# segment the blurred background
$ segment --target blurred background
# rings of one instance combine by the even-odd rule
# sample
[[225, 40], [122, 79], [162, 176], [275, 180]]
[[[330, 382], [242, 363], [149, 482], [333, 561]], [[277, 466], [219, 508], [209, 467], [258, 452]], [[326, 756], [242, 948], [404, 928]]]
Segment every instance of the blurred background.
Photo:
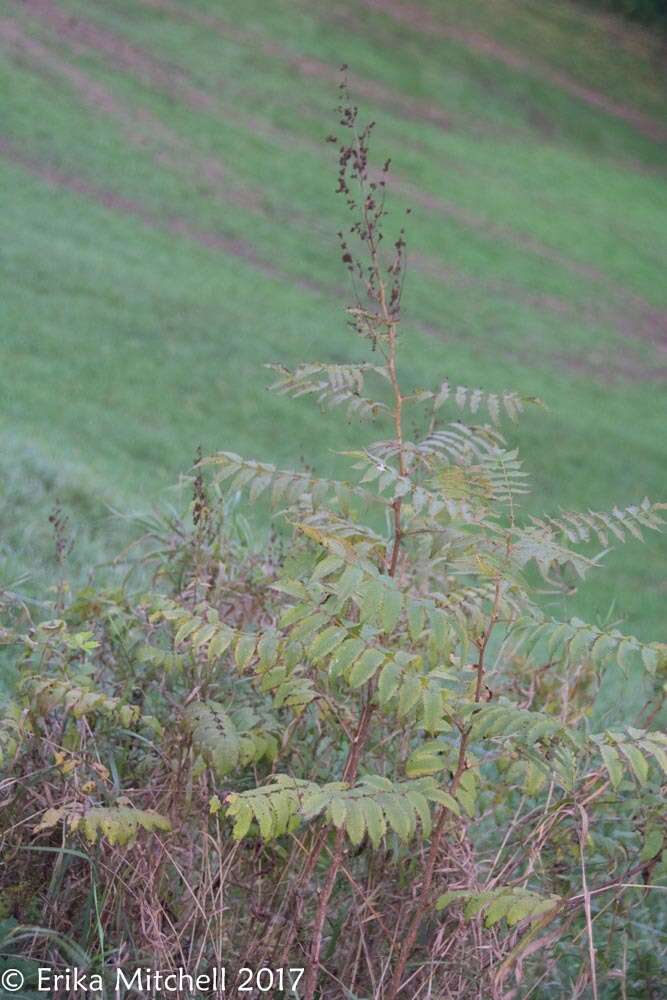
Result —
[[[335, 149], [324, 138], [337, 127], [339, 65], [349, 63], [351, 92], [364, 117], [376, 119], [375, 162], [392, 157], [389, 226], [411, 206], [401, 359], [405, 384], [431, 387], [442, 380], [539, 395], [549, 410], [532, 412], [511, 432], [535, 480], [527, 508], [534, 513], [666, 499], [667, 231], [664, 3], [569, 4], [552, 0], [5, 0], [0, 9], [0, 190], [2, 194], [0, 336], [0, 585], [37, 589], [55, 572], [54, 544], [48, 515], [58, 501], [77, 537], [72, 566], [103, 559], [123, 524], [110, 526], [108, 507], [133, 512], [169, 496], [168, 487], [192, 466], [196, 450], [226, 449], [279, 463], [314, 462], [324, 474], [338, 468], [334, 453], [358, 439], [341, 414], [321, 414], [311, 401], [288, 402], [267, 394], [264, 361], [347, 360], [360, 351], [344, 320], [349, 291], [334, 234], [347, 220], [336, 187]], [[606, 571], [584, 586], [569, 611], [596, 622], [616, 621], [646, 638], [664, 639], [666, 540], [653, 536], [610, 554]]]

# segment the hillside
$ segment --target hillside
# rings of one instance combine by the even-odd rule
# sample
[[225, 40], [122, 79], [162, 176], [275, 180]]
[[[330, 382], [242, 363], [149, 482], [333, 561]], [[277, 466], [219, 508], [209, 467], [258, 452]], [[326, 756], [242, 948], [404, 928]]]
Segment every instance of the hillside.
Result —
[[[442, 378], [539, 395], [549, 407], [519, 424], [514, 435], [535, 478], [531, 511], [586, 505], [596, 510], [667, 496], [665, 462], [667, 287], [664, 278], [667, 242], [665, 82], [660, 41], [643, 30], [571, 5], [523, 0], [360, 0], [246, 0], [241, 5], [211, 0], [7, 0], [0, 15], [3, 108], [0, 129], [0, 184], [3, 192], [2, 295], [0, 338], [2, 583], [49, 572], [48, 513], [58, 497], [80, 534], [78, 553], [105, 554], [106, 503], [125, 510], [148, 507], [191, 465], [196, 449], [226, 448], [279, 462], [306, 460], [314, 435], [333, 451], [345, 447], [348, 428], [304, 401], [289, 403], [266, 394], [262, 362], [347, 358], [355, 345], [345, 332], [346, 284], [335, 241], [344, 208], [334, 196], [335, 162], [323, 137], [334, 128], [338, 66], [349, 63], [352, 93], [378, 124], [379, 155], [392, 157], [392, 205], [397, 218], [411, 206], [403, 368], [416, 387]], [[618, 618], [642, 635], [660, 638], [667, 546], [664, 540], [609, 555], [610, 571], [580, 592], [578, 608], [586, 618]]]

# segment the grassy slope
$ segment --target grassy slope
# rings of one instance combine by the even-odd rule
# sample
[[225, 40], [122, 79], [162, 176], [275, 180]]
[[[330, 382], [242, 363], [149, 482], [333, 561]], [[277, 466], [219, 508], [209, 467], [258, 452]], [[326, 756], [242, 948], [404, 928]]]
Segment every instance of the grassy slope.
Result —
[[[407, 384], [430, 385], [440, 375], [494, 389], [510, 387], [543, 396], [552, 412], [528, 418], [515, 434], [535, 479], [534, 510], [588, 505], [596, 509], [664, 493], [664, 354], [667, 296], [663, 275], [667, 237], [667, 213], [659, 119], [664, 90], [658, 71], [656, 43], [633, 29], [620, 37], [614, 23], [563, 5], [522, 2], [338, 2], [171, 0], [65, 0], [59, 3], [9, 1], [0, 22], [0, 89], [11, 96], [2, 109], [0, 164], [3, 216], [0, 367], [6, 494], [0, 510], [7, 580], [44, 557], [44, 517], [56, 494], [71, 508], [88, 545], [101, 552], [102, 501], [135, 507], [156, 497], [190, 462], [196, 447], [226, 448], [282, 462], [312, 458], [316, 438], [327, 449], [341, 448], [355, 433], [342, 420], [265, 395], [262, 361], [345, 358], [358, 347], [345, 336], [335, 238], [343, 207], [333, 196], [332, 150], [321, 139], [332, 126], [337, 64], [349, 62], [362, 109], [379, 121], [378, 155], [391, 155], [397, 182], [393, 208], [415, 207], [408, 232], [413, 253], [406, 300], [403, 364]], [[665, 543], [653, 543], [612, 554], [609, 572], [577, 598], [577, 610], [588, 618], [613, 612], [645, 635], [660, 635]]]

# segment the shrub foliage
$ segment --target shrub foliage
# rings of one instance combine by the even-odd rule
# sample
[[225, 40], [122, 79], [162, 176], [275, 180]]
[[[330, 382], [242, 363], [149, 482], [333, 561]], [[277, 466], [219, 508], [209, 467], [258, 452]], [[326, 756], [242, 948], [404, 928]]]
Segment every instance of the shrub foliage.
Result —
[[[377, 427], [376, 442], [348, 451], [349, 479], [333, 480], [222, 452], [197, 461], [190, 514], [148, 522], [126, 581], [113, 588], [91, 586], [73, 595], [62, 585], [53, 600], [37, 606], [5, 597], [1, 636], [16, 664], [18, 684], [0, 722], [3, 866], [1, 900], [4, 959], [76, 960], [108, 977], [113, 966], [148, 962], [154, 967], [304, 967], [300, 997], [379, 997], [658, 996], [660, 908], [654, 904], [667, 868], [662, 790], [667, 762], [667, 737], [659, 730], [667, 647], [579, 619], [555, 620], [543, 610], [545, 590], [568, 599], [580, 579], [599, 569], [595, 546], [643, 538], [661, 527], [661, 505], [646, 501], [605, 512], [521, 514], [528, 478], [502, 427], [540, 403], [513, 391], [489, 392], [440, 380], [433, 388], [405, 387], [400, 376], [401, 305], [406, 262], [404, 230], [385, 240], [387, 163], [377, 170], [368, 161], [373, 124], [362, 127], [343, 86], [338, 148], [338, 189], [353, 217], [339, 249], [355, 290], [347, 321], [369, 350], [367, 363], [273, 366], [276, 392], [304, 396]], [[593, 724], [592, 705], [606, 673], [621, 670], [645, 684], [650, 697], [640, 715], [606, 730]], [[256, 544], [237, 514], [239, 503], [273, 511], [281, 527], [266, 544]]]

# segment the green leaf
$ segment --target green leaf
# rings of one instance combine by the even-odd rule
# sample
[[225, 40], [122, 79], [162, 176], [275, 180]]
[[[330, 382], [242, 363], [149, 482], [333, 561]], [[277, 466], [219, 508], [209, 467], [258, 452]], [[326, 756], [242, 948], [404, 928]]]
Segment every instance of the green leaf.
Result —
[[457, 799], [462, 805], [469, 816], [474, 817], [476, 811], [477, 791], [478, 793], [476, 773], [472, 770], [466, 770], [461, 776], [456, 795]]
[[423, 691], [423, 724], [427, 732], [434, 734], [439, 731], [442, 720], [442, 691], [431, 682]]
[[224, 777], [238, 767], [240, 750], [238, 733], [232, 720], [223, 707], [217, 702], [194, 702], [185, 709], [185, 721], [191, 736], [193, 748], [203, 757], [219, 778]]
[[409, 757], [406, 763], [405, 768], [406, 775], [411, 778], [431, 775], [443, 769], [446, 763], [444, 757], [435, 753], [423, 750], [415, 750]]
[[309, 678], [299, 675], [295, 673], [276, 690], [274, 694], [274, 705], [278, 708], [285, 706], [301, 707], [310, 703], [316, 696]]
[[657, 734], [652, 733], [650, 734], [653, 739], [646, 739], [641, 741], [641, 745], [650, 753], [653, 755], [656, 761], [665, 774], [667, 774], [667, 752], [654, 741]]
[[301, 806], [301, 813], [305, 820], [311, 820], [321, 813], [325, 809], [328, 807], [332, 799], [332, 794], [331, 790], [323, 789], [314, 792], [305, 796]]
[[286, 628], [307, 617], [312, 613], [312, 607], [309, 600], [307, 603], [300, 603], [286, 609], [281, 613], [279, 621], [281, 627]]
[[568, 658], [570, 662], [577, 662], [579, 658], [586, 659], [589, 657], [589, 651], [591, 643], [595, 633], [590, 628], [584, 627], [578, 629], [568, 643]]
[[449, 891], [439, 896], [436, 902], [436, 910], [441, 911], [443, 910], [452, 903], [467, 895], [466, 890], [452, 890], [454, 891]]
[[341, 602], [348, 600], [356, 591], [363, 578], [363, 572], [359, 566], [353, 565], [349, 565], [334, 587], [336, 595]]
[[177, 646], [184, 642], [202, 623], [199, 618], [189, 618], [178, 629], [174, 637], [174, 645]]
[[420, 678], [412, 672], [405, 677], [400, 687], [399, 698], [397, 713], [399, 717], [406, 716], [419, 700], [422, 692], [422, 686]]
[[534, 796], [538, 794], [544, 788], [549, 776], [548, 769], [544, 763], [540, 762], [539, 765], [535, 760], [531, 759], [525, 762], [525, 770], [524, 789], [527, 795]]
[[600, 752], [608, 772], [613, 787], [617, 789], [623, 778], [624, 769], [618, 753], [613, 747], [603, 744], [600, 748]]
[[498, 896], [491, 901], [486, 908], [485, 913], [485, 926], [490, 929], [501, 920], [512, 906], [516, 904], [513, 896], [509, 894], [504, 894]]
[[287, 594], [300, 600], [308, 599], [308, 592], [303, 583], [297, 580], [289, 579], [282, 579], [276, 581], [270, 585], [271, 589], [283, 593]]
[[364, 641], [358, 638], [347, 639], [338, 649], [329, 664], [329, 670], [330, 676], [334, 679], [342, 675], [364, 650], [366, 647]]
[[643, 646], [641, 652], [642, 659], [644, 666], [648, 673], [654, 676], [657, 670], [659, 663], [659, 656], [657, 650], [649, 646]]
[[312, 580], [320, 580], [342, 568], [345, 564], [344, 560], [338, 556], [329, 554], [318, 562], [311, 577]]
[[88, 842], [93, 844], [101, 837], [105, 837], [111, 845], [129, 846], [133, 844], [140, 829], [152, 832], [158, 831], [169, 832], [172, 826], [167, 818], [152, 810], [142, 810], [124, 806], [114, 806], [110, 807], [93, 807], [87, 810], [83, 817], [71, 817], [70, 824], [73, 828], [80, 826]]
[[258, 823], [261, 837], [266, 841], [271, 840], [274, 834], [274, 815], [264, 795], [256, 795], [251, 800], [253, 811]]
[[348, 678], [350, 685], [354, 688], [360, 687], [373, 677], [381, 663], [383, 663], [386, 655], [378, 649], [370, 648], [363, 653], [356, 662], [350, 671]]
[[240, 841], [247, 835], [253, 818], [253, 813], [249, 805], [245, 802], [241, 802], [238, 809], [235, 813], [234, 818], [235, 820], [232, 832], [232, 836], [235, 841]]
[[366, 827], [370, 841], [374, 848], [378, 848], [386, 832], [386, 823], [383, 811], [377, 802], [373, 798], [365, 797], [359, 800], [363, 809]]
[[535, 905], [535, 900], [529, 897], [527, 898], [518, 900], [511, 905], [507, 911], [506, 916], [507, 923], [509, 927], [514, 926], [527, 916], [532, 915]]
[[274, 814], [273, 837], [281, 836], [286, 833], [291, 816], [291, 806], [289, 794], [279, 792], [271, 795], [270, 800], [270, 806]]
[[397, 690], [402, 668], [396, 659], [390, 659], [385, 664], [379, 676], [378, 689], [379, 704], [383, 707], [389, 702]]
[[394, 630], [400, 618], [402, 607], [402, 596], [400, 591], [390, 588], [386, 588], [384, 592], [384, 599], [382, 609], [382, 627], [385, 633], [389, 634]]
[[461, 815], [460, 806], [454, 797], [449, 793], [441, 789], [437, 788], [425, 793], [427, 798], [444, 806], [457, 816]]
[[441, 660], [446, 659], [449, 653], [451, 646], [451, 641], [450, 630], [448, 620], [445, 614], [441, 609], [434, 607], [428, 607], [428, 615], [431, 626], [432, 636], [440, 655]]
[[422, 833], [425, 838], [430, 837], [432, 827], [430, 807], [426, 798], [422, 792], [417, 789], [407, 789], [406, 794], [417, 814], [420, 820], [422, 828]]
[[362, 623], [372, 623], [378, 621], [382, 607], [384, 594], [384, 588], [383, 583], [379, 580], [370, 580], [363, 588], [361, 592], [360, 619]]
[[257, 639], [257, 637], [252, 635], [242, 635], [237, 641], [235, 646], [234, 653], [235, 663], [240, 671], [244, 670], [254, 655]]
[[287, 666], [281, 665], [270, 670], [261, 676], [260, 689], [263, 693], [276, 688], [283, 683], [288, 675]]
[[317, 612], [304, 618], [292, 629], [291, 636], [292, 640], [305, 642], [312, 634], [328, 623], [329, 619], [327, 615], [321, 612]]
[[646, 834], [639, 858], [640, 861], [648, 861], [657, 856], [662, 851], [664, 842], [664, 836], [661, 830], [652, 827]]
[[644, 785], [648, 778], [648, 764], [644, 756], [638, 748], [628, 743], [621, 744], [621, 750], [628, 760], [631, 768], [637, 779], [640, 784]]
[[616, 660], [620, 668], [626, 676], [632, 667], [633, 661], [631, 654], [637, 651], [637, 644], [632, 638], [625, 638], [619, 645], [616, 651]]
[[425, 615], [425, 609], [421, 603], [413, 600], [409, 600], [407, 605], [408, 625], [411, 641], [418, 642], [424, 627]]
[[482, 892], [470, 897], [464, 909], [464, 916], [466, 920], [471, 919], [479, 914], [495, 897], [495, 892]]
[[269, 632], [262, 637], [257, 647], [257, 650], [262, 668], [266, 669], [272, 666], [276, 662], [279, 644], [278, 635], [274, 632]]
[[334, 626], [330, 626], [319, 634], [307, 649], [307, 656], [314, 664], [328, 655], [341, 644], [348, 634], [346, 629]]
[[407, 842], [415, 828], [415, 821], [413, 808], [406, 796], [396, 793], [390, 794], [381, 794], [379, 801], [389, 824], [395, 831], [401, 841]]
[[230, 645], [234, 635], [231, 629], [220, 629], [210, 643], [208, 650], [208, 660], [211, 664], [222, 655]]
[[375, 774], [364, 774], [361, 780], [362, 785], [370, 786], [373, 790], [384, 791], [391, 791], [393, 788], [392, 782], [387, 778], [381, 775]]
[[192, 637], [192, 645], [196, 652], [197, 651], [211, 640], [218, 630], [218, 625], [213, 623], [207, 623], [195, 632]]
[[347, 797], [346, 802], [347, 814], [345, 820], [345, 829], [353, 845], [358, 846], [363, 839], [366, 829], [366, 823], [363, 809], [358, 799]]
[[334, 797], [331, 801], [330, 807], [332, 822], [338, 828], [344, 825], [347, 813], [347, 805], [345, 800], [340, 797]]

